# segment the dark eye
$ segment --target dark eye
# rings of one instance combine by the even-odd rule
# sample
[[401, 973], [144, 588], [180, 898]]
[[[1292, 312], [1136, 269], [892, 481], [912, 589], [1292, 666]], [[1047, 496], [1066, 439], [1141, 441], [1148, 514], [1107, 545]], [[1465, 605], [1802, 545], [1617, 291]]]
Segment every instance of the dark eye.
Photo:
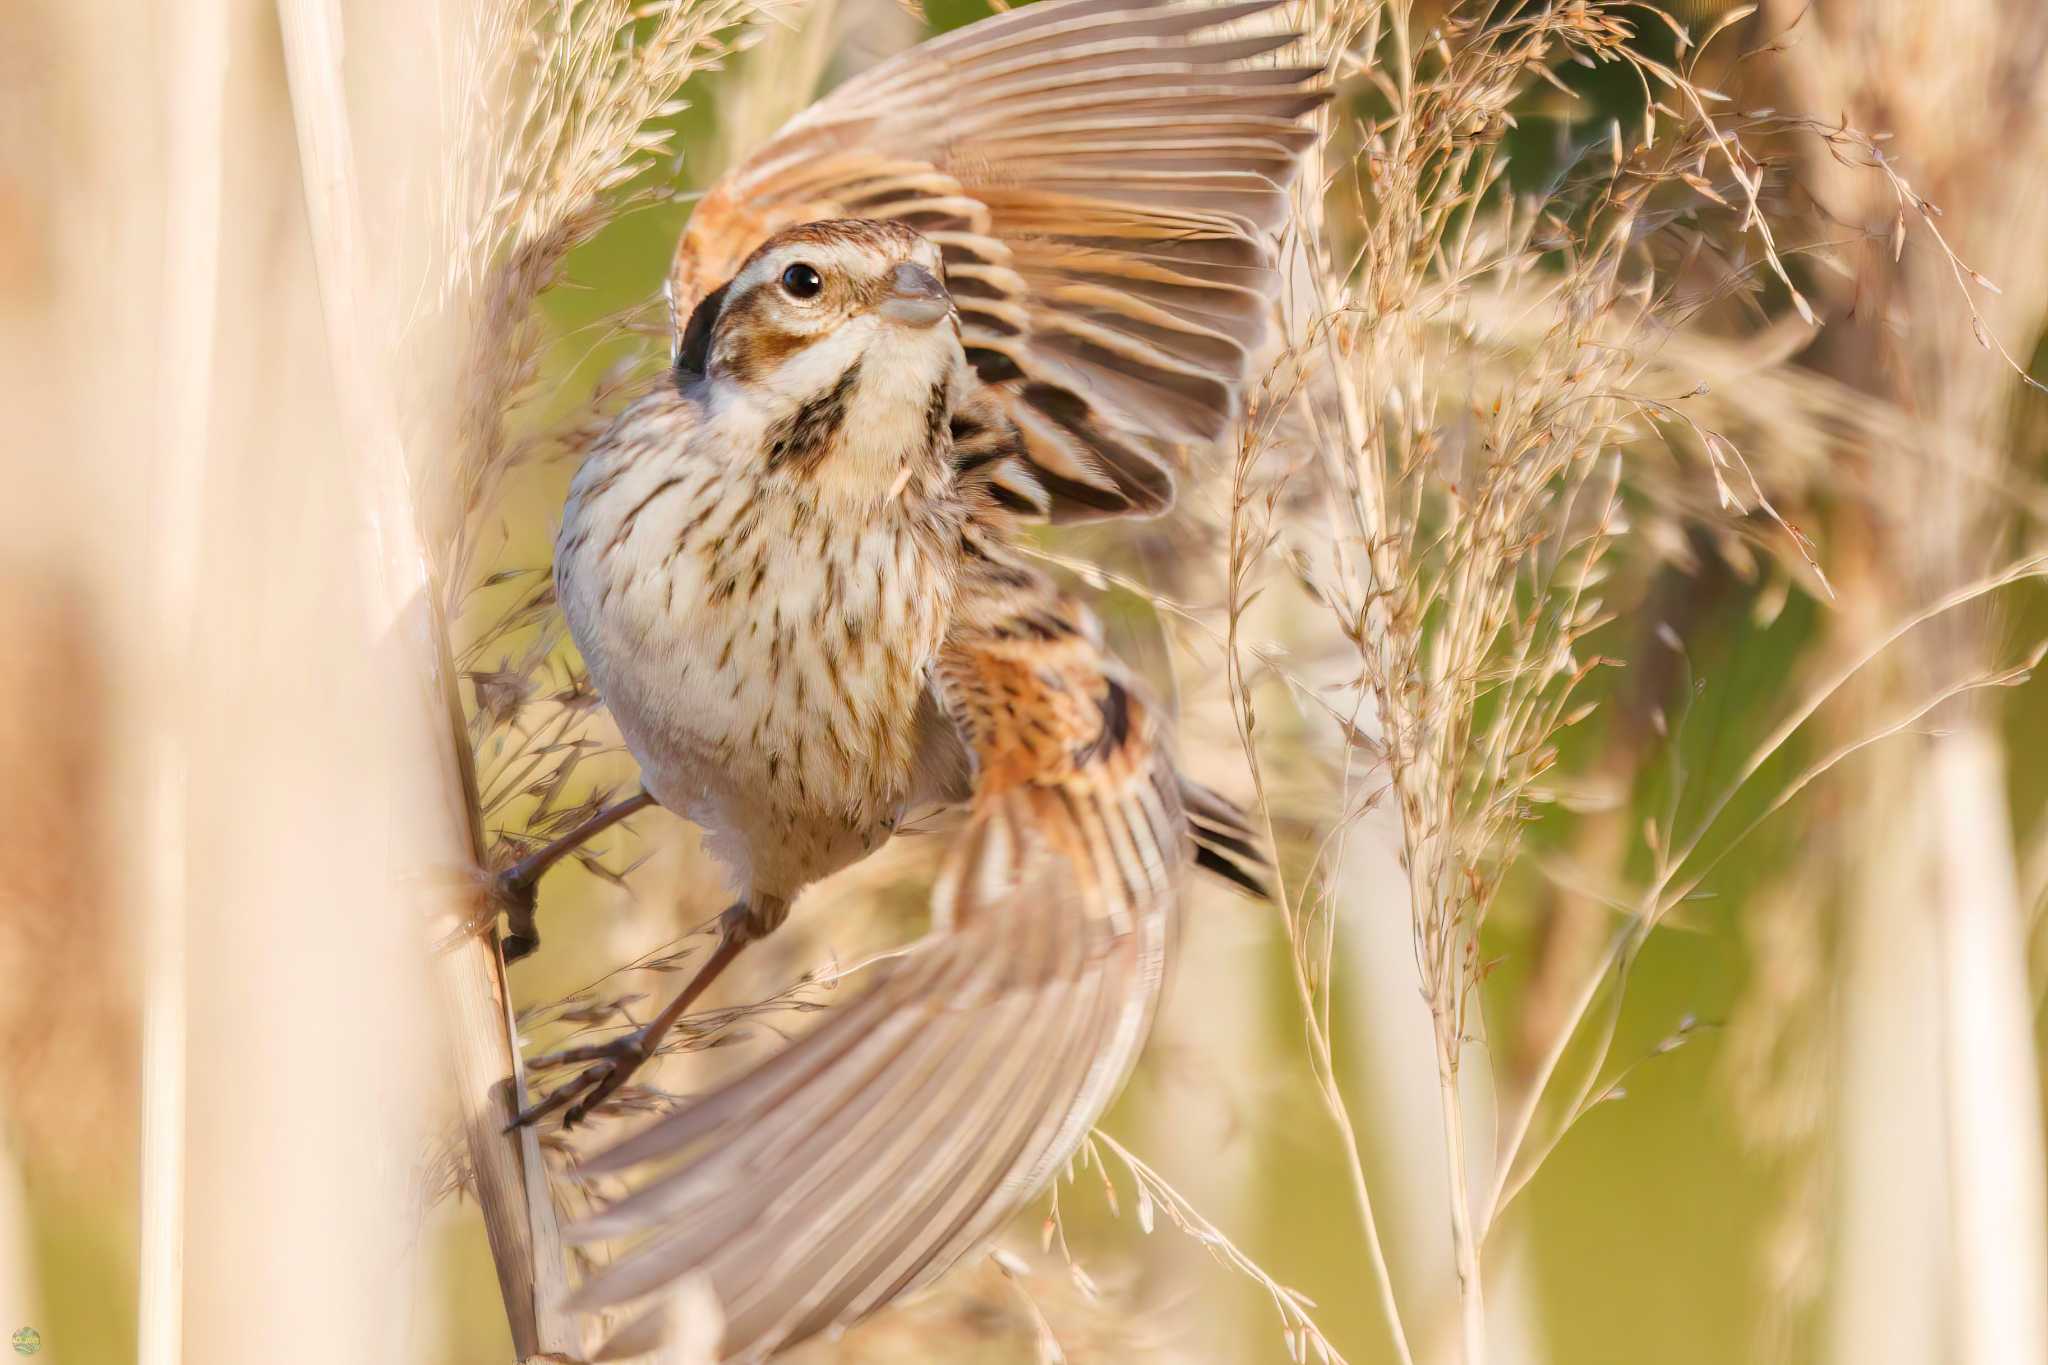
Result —
[[819, 294], [823, 286], [822, 278], [815, 268], [805, 263], [795, 263], [786, 268], [781, 277], [782, 288], [791, 296], [800, 299], [810, 299]]

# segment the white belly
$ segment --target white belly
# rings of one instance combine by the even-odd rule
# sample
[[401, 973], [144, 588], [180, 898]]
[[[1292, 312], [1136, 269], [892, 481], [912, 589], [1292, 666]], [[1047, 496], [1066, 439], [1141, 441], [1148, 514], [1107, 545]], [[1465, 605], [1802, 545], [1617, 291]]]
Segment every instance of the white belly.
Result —
[[891, 498], [861, 524], [820, 508], [811, 493], [695, 453], [625, 448], [594, 454], [576, 480], [557, 547], [556, 584], [572, 633], [655, 798], [706, 828], [714, 854], [732, 871], [735, 893], [792, 897], [809, 883], [859, 858], [892, 830], [908, 795], [915, 752], [915, 715], [948, 615], [948, 596], [929, 519]]

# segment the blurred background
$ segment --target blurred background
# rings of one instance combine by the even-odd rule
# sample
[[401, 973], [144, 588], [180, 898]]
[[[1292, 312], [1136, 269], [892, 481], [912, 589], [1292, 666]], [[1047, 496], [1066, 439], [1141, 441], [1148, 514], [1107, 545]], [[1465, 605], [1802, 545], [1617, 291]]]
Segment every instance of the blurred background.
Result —
[[[819, 92], [920, 39], [986, 14], [982, 0], [703, 5], [668, 66], [606, 68], [623, 97], [563, 133], [515, 195], [445, 167], [505, 157], [488, 98], [517, 88], [465, 73], [476, 43], [506, 42], [547, 73], [547, 34], [609, 24], [658, 48], [660, 11], [586, 3], [80, 6], [15, 0], [0, 19], [0, 364], [9, 415], [0, 690], [0, 1333], [57, 1362], [131, 1361], [154, 1327], [196, 1359], [385, 1358], [466, 1364], [516, 1358], [448, 1069], [450, 1018], [416, 949], [423, 917], [458, 933], [475, 847], [500, 855], [633, 777], [538, 591], [580, 437], [667, 355], [661, 284], [692, 196]], [[1459, 54], [1544, 15], [1686, 75], [1701, 104], [1560, 36], [1502, 66], [1487, 119], [1429, 115], [1506, 168], [1459, 162], [1448, 178], [1531, 206], [1508, 282], [1427, 326], [1442, 442], [1473, 441], [1553, 361], [1513, 304], [1573, 275], [1652, 97], [1676, 141], [1708, 106], [1758, 157], [1665, 165], [1630, 231], [1662, 255], [1625, 381], [1691, 422], [1633, 407], [1585, 439], [1623, 468], [1597, 612], [1566, 643], [1597, 667], [1570, 696], [1590, 709], [1515, 796], [1514, 835], [1471, 850], [1484, 901], [1454, 913], [1475, 985], [1462, 1029], [1466, 1175], [1481, 1202], [1524, 1102], [1532, 1117], [1508, 1201], [1484, 1218], [1486, 1356], [1501, 1362], [2048, 1362], [2048, 1240], [2040, 1081], [2048, 899], [2048, 685], [2024, 670], [2048, 637], [2041, 515], [2048, 506], [2048, 352], [2048, 16], [2034, 0], [1435, 4], [1289, 6], [1343, 78], [1274, 362], [1298, 367], [1341, 289], [1380, 279], [1400, 159], [1398, 61], [1450, 96]], [[1472, 1359], [1460, 1309], [1436, 1025], [1417, 967], [1416, 831], [1382, 762], [1370, 674], [1319, 579], [1324, 515], [1276, 427], [1267, 453], [1198, 462], [1171, 522], [1044, 534], [1042, 549], [1110, 571], [1077, 575], [1120, 649], [1174, 698], [1192, 768], [1270, 815], [1292, 898], [1287, 914], [1204, 884], [1147, 1059], [1103, 1127], [1145, 1170], [1102, 1147], [1005, 1246], [803, 1361], [1199, 1361]], [[540, 952], [508, 973], [530, 1051], [614, 1022], [618, 999], [672, 990], [673, 952], [723, 901], [693, 830], [654, 810], [542, 884]], [[832, 969], [920, 933], [934, 839], [910, 838], [814, 892], [718, 995], [729, 1007], [665, 1061], [659, 1084], [683, 1092], [759, 1055], [834, 997]], [[182, 1312], [144, 1302], [148, 1153], [179, 1174]], [[325, 51], [358, 170], [339, 246], [315, 104]], [[476, 816], [419, 680], [438, 666], [475, 756]], [[1241, 582], [1230, 549], [1248, 498], [1276, 535]], [[144, 1081], [178, 1057], [183, 1105], [144, 1124]], [[565, 1215], [582, 1207], [563, 1136], [542, 1140]], [[1385, 400], [1359, 331], [1339, 333], [1368, 407]], [[430, 591], [451, 644], [442, 666], [407, 604]], [[1698, 829], [1697, 878], [1664, 879], [1673, 836]], [[579, 139], [618, 145], [619, 176], [574, 160]], [[1771, 271], [1748, 204], [1777, 226], [1786, 272]], [[1453, 257], [1422, 252], [1405, 278], [1428, 285]], [[412, 469], [363, 454], [395, 431]], [[1886, 138], [1831, 141], [1788, 115]]]

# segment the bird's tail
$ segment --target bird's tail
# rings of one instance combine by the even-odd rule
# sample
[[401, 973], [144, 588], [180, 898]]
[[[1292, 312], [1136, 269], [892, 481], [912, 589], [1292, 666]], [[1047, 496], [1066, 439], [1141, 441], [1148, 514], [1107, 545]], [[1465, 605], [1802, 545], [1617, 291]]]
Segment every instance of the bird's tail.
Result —
[[1187, 819], [1196, 865], [1228, 881], [1260, 899], [1270, 899], [1273, 864], [1245, 813], [1232, 800], [1184, 775], [1180, 779], [1180, 797]]

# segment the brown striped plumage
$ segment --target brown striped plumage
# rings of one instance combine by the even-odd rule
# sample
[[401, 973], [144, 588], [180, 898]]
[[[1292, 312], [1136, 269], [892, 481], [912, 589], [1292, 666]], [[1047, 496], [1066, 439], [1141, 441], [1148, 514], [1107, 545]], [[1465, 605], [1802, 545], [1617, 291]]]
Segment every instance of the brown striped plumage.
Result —
[[932, 1277], [991, 1234], [1047, 1181], [1107, 1105], [1138, 1054], [1163, 982], [1188, 854], [1182, 790], [1154, 710], [1102, 652], [1084, 613], [1027, 572], [1023, 581], [970, 599], [938, 660], [938, 690], [975, 755], [977, 776], [968, 818], [934, 888], [932, 934], [877, 970], [870, 991], [750, 1074], [641, 1133], [592, 1163], [600, 1172], [679, 1159], [579, 1231], [591, 1240], [653, 1230], [646, 1243], [585, 1285], [578, 1302], [587, 1306], [629, 1299], [693, 1269], [708, 1274], [728, 1316], [726, 1350], [743, 1360], [862, 1314]]
[[613, 1091], [741, 944], [772, 929], [801, 889], [867, 853], [919, 805], [965, 804], [967, 819], [934, 891], [931, 935], [875, 972], [872, 990], [755, 1070], [599, 1157], [595, 1168], [647, 1170], [635, 1193], [590, 1221], [580, 1235], [635, 1243], [578, 1293], [585, 1307], [625, 1301], [693, 1270], [707, 1273], [728, 1314], [727, 1358], [749, 1360], [870, 1310], [941, 1272], [1041, 1188], [1110, 1101], [1140, 1050], [1165, 975], [1185, 868], [1197, 862], [1256, 890], [1262, 855], [1234, 807], [1176, 772], [1162, 716], [1102, 645], [1090, 616], [1011, 549], [1016, 515], [1159, 510], [1171, 496], [1170, 451], [1225, 431], [1274, 290], [1271, 240], [1306, 133], [1296, 119], [1323, 96], [1301, 69], [1246, 66], [1286, 36], [1216, 39], [1209, 29], [1271, 8], [1272, 0], [1208, 8], [1159, 0], [1048, 0], [935, 41], [837, 91], [714, 189], [691, 222], [672, 283], [679, 314], [674, 381], [631, 406], [590, 453], [573, 486], [556, 551], [557, 592], [590, 671], [658, 801], [696, 821], [731, 876], [735, 905], [706, 974], [634, 1038], [574, 1054], [591, 1068], [534, 1112], [576, 1099], [570, 1122]]
[[1053, 0], [996, 17], [935, 39], [850, 81], [797, 118], [706, 195], [680, 242], [669, 282], [676, 314], [686, 318], [760, 242], [797, 224], [828, 219], [886, 220], [914, 227], [941, 250], [967, 356], [988, 400], [1002, 408], [1018, 434], [1017, 455], [1006, 472], [1020, 499], [1060, 520], [1162, 510], [1171, 503], [1177, 451], [1214, 441], [1229, 428], [1245, 366], [1265, 333], [1272, 299], [1271, 238], [1288, 214], [1288, 187], [1314, 134], [1299, 118], [1328, 98], [1317, 68], [1249, 63], [1288, 46], [1295, 36], [1278, 30], [1218, 37], [1216, 27], [1271, 11], [1279, 0], [1211, 4], [1152, 0]]

